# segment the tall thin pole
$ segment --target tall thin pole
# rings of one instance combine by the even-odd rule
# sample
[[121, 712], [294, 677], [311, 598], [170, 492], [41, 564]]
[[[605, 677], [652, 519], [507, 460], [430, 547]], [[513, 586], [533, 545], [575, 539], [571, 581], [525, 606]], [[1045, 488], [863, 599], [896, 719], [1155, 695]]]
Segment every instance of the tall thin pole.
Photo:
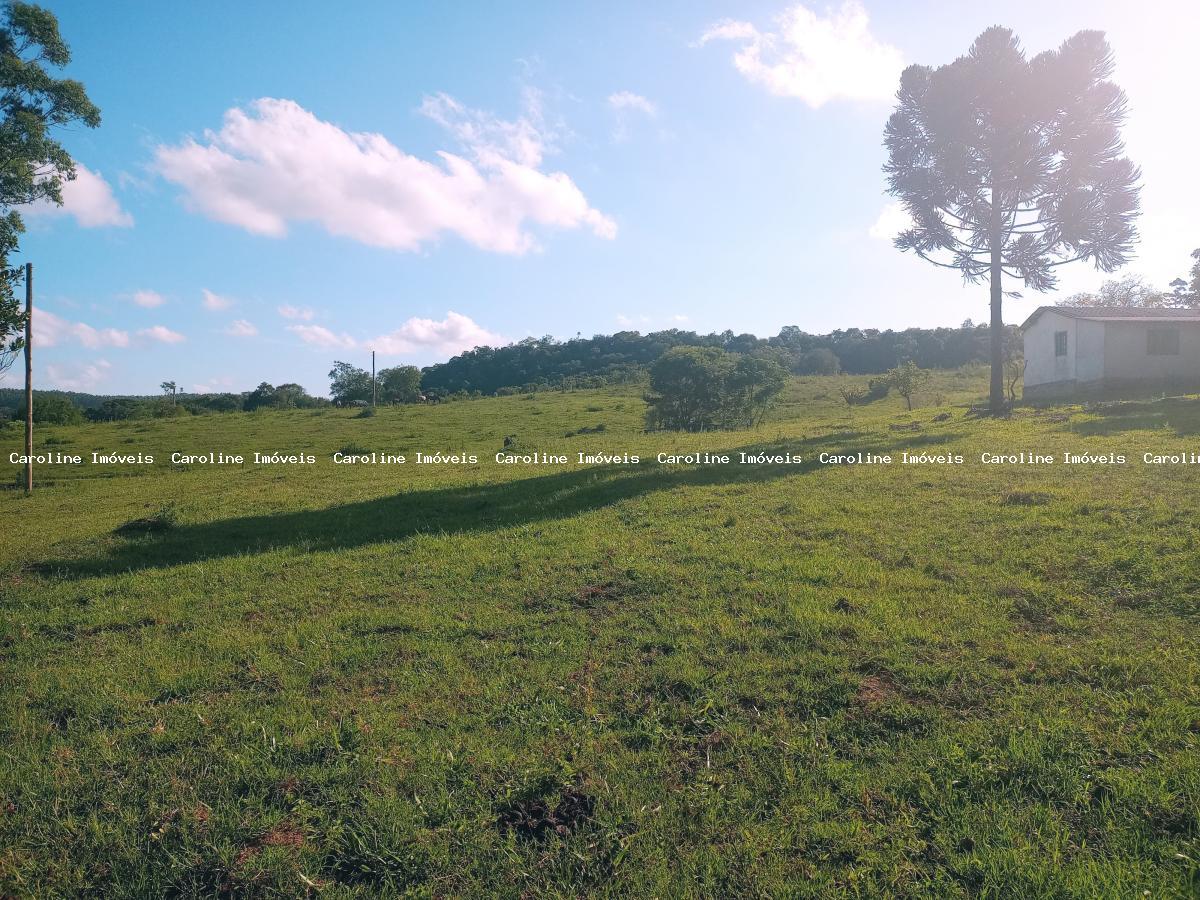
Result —
[[376, 369], [375, 352], [372, 349], [372, 407], [376, 407], [377, 391]]
[[33, 269], [31, 263], [26, 263], [25, 270], [26, 305], [25, 340], [24, 344], [25, 374], [26, 423], [25, 432], [25, 487], [27, 495], [33, 492], [33, 403], [32, 380], [32, 345]]

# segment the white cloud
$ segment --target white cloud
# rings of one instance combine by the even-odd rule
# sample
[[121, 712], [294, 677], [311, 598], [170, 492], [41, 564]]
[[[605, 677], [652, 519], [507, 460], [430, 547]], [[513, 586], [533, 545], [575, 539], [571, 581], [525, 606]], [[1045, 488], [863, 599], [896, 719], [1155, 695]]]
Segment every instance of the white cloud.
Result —
[[202, 289], [203, 298], [202, 303], [204, 308], [209, 311], [223, 311], [231, 308], [234, 304], [234, 300], [230, 298], [217, 294], [207, 289]]
[[413, 317], [404, 322], [397, 330], [373, 339], [369, 346], [383, 354], [396, 355], [425, 350], [430, 350], [452, 355], [484, 345], [499, 346], [506, 342], [504, 338], [480, 326], [469, 317], [449, 310], [443, 320]]
[[339, 335], [322, 326], [314, 325], [293, 325], [287, 326], [287, 330], [295, 334], [304, 342], [314, 346], [326, 348], [339, 348], [348, 349], [357, 346], [357, 342], [350, 336], [344, 333]]
[[655, 104], [644, 96], [628, 91], [622, 91], [611, 94], [608, 98], [608, 104], [614, 112], [616, 119], [616, 126], [613, 133], [613, 141], [620, 142], [627, 140], [629, 136], [629, 118], [631, 113], [637, 113], [650, 118], [656, 118], [658, 110]]
[[46, 366], [46, 378], [47, 386], [61, 390], [90, 392], [101, 386], [107, 378], [111, 365], [107, 360], [99, 359], [93, 363], [80, 366], [66, 367], [51, 364]]
[[71, 215], [81, 227], [90, 228], [110, 226], [119, 227], [130, 227], [134, 224], [132, 216], [122, 209], [107, 181], [99, 174], [76, 162], [76, 178], [71, 181], [63, 181], [62, 194], [63, 203], [61, 207], [47, 201], [40, 201], [28, 207], [23, 211], [33, 216], [55, 217], [65, 215]]
[[636, 317], [631, 317], [624, 314], [616, 314], [616, 320], [617, 324], [624, 328], [631, 328], [636, 326], [647, 325], [651, 324], [653, 320], [650, 316], [642, 314]]
[[34, 347], [53, 347], [73, 340], [88, 348], [111, 347], [125, 347], [129, 345], [130, 339], [128, 332], [112, 328], [103, 328], [99, 329], [82, 322], [71, 322], [48, 311], [35, 309], [33, 321], [34, 331]]
[[868, 15], [858, 0], [844, 0], [840, 8], [821, 17], [800, 3], [784, 11], [776, 20], [777, 30], [764, 32], [749, 22], [724, 20], [710, 27], [697, 42], [699, 46], [718, 40], [735, 40], [743, 44], [733, 57], [734, 66], [749, 80], [764, 87], [773, 95], [798, 98], [815, 109], [832, 100], [884, 101], [895, 95], [904, 58], [896, 47], [882, 42], [870, 33]]
[[449, 95], [442, 93], [424, 97], [419, 112], [442, 126], [477, 157], [483, 157], [513, 160], [521, 165], [536, 168], [540, 165], [546, 153], [555, 151], [559, 131], [545, 124], [540, 92], [527, 87], [523, 96], [524, 114], [515, 121], [503, 120], [491, 113], [467, 107]]
[[150, 340], [170, 344], [174, 344], [182, 342], [186, 339], [185, 336], [166, 327], [161, 325], [155, 325], [137, 332], [137, 336]]
[[901, 232], [911, 227], [913, 221], [900, 202], [891, 202], [884, 206], [877, 218], [868, 230], [869, 237], [877, 239], [891, 241]]
[[257, 335], [258, 331], [257, 327], [247, 320], [239, 319], [233, 322], [226, 328], [224, 333], [230, 336], [239, 337], [251, 337]]
[[547, 141], [536, 108], [512, 123], [466, 108], [452, 98], [442, 95], [426, 99], [420, 111], [446, 127], [464, 145], [467, 156], [441, 151], [433, 163], [408, 154], [377, 133], [350, 132], [320, 119], [291, 100], [264, 98], [226, 112], [221, 130], [205, 132], [203, 139], [156, 147], [155, 167], [160, 175], [183, 188], [186, 205], [209, 217], [261, 235], [283, 237], [293, 222], [317, 223], [329, 233], [379, 247], [412, 252], [448, 233], [488, 251], [518, 254], [538, 248], [529, 226], [564, 228], [587, 227], [603, 239], [615, 237], [616, 223], [593, 207], [567, 174], [540, 169]]
[[301, 308], [286, 304], [277, 307], [278, 314], [286, 319], [309, 321], [314, 318], [314, 312], [308, 308]]
[[151, 290], [137, 290], [132, 296], [132, 301], [137, 305], [144, 308], [154, 308], [165, 304], [165, 298], [160, 294]]
[[[34, 337], [35, 347], [54, 347], [73, 341], [87, 348], [94, 349], [105, 347], [124, 348], [131, 346], [130, 332], [114, 328], [97, 328], [82, 322], [72, 322], [46, 310], [35, 310], [34, 325]], [[144, 340], [172, 344], [179, 343], [185, 340], [184, 336], [162, 325], [157, 325], [137, 331], [135, 336]]]
[[633, 110], [641, 112], [648, 116], [653, 117], [657, 115], [657, 106], [645, 97], [629, 91], [621, 91], [611, 94], [608, 98], [608, 103], [613, 109], [622, 110]]
[[192, 386], [192, 393], [198, 394], [231, 392], [235, 382], [232, 376], [217, 376], [204, 383], [197, 383]]

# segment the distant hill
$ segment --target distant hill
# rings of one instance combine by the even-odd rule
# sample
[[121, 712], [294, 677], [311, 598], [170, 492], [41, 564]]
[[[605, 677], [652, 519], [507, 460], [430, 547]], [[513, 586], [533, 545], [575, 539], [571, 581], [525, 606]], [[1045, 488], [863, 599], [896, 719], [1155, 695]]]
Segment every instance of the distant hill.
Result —
[[[35, 390], [35, 395], [61, 396], [66, 398], [76, 405], [83, 409], [99, 408], [105, 400], [116, 398], [142, 400], [150, 398], [145, 395], [98, 395], [80, 392], [53, 390]], [[0, 388], [0, 409], [20, 409], [24, 401], [24, 388]]]
[[954, 368], [988, 358], [988, 326], [968, 323], [956, 328], [890, 330], [846, 329], [823, 335], [809, 334], [792, 325], [784, 328], [777, 336], [765, 338], [728, 331], [703, 335], [675, 329], [645, 334], [633, 331], [560, 341], [551, 337], [529, 338], [504, 347], [480, 347], [423, 370], [422, 389], [427, 393], [479, 392], [483, 394], [550, 387], [589, 387], [635, 380], [664, 352], [676, 346], [712, 346], [739, 353], [772, 355], [794, 374], [881, 373], [910, 358], [923, 368]]
[[[422, 370], [421, 389], [433, 397], [467, 393], [491, 394], [564, 387], [593, 387], [637, 381], [664, 352], [676, 346], [714, 346], [736, 353], [771, 355], [794, 374], [877, 374], [912, 358], [920, 367], [949, 369], [988, 359], [988, 326], [967, 323], [957, 328], [886, 330], [851, 328], [820, 335], [806, 333], [794, 326], [784, 327], [778, 335], [765, 338], [729, 331], [705, 334], [675, 329], [645, 334], [633, 331], [560, 341], [552, 337], [530, 338], [502, 347], [479, 347]], [[100, 408], [108, 400], [151, 401], [162, 395], [100, 395], [81, 392], [50, 390], [37, 392], [64, 397], [85, 410]], [[240, 407], [248, 394], [190, 395], [180, 393], [177, 403], [222, 410]], [[20, 410], [23, 403], [22, 388], [0, 388], [0, 410]], [[203, 398], [228, 398], [233, 404], [218, 409]]]

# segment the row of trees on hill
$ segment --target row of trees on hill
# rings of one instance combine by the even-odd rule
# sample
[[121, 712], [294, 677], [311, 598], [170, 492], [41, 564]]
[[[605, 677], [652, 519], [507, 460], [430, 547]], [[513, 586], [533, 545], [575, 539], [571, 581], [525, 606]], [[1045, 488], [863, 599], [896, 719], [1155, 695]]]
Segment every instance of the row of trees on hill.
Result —
[[[634, 331], [563, 341], [530, 338], [506, 347], [480, 347], [423, 370], [411, 365], [381, 369], [376, 376], [375, 400], [386, 405], [551, 389], [584, 388], [642, 381], [657, 362], [677, 348], [718, 351], [698, 356], [670, 356], [677, 366], [682, 358], [721, 360], [746, 358], [741, 370], [802, 375], [829, 374], [882, 374], [909, 360], [923, 368], [954, 368], [986, 359], [989, 328], [968, 322], [957, 328], [890, 330], [848, 329], [817, 336], [790, 325], [769, 339], [729, 331], [704, 335], [689, 331], [671, 330], [643, 335]], [[38, 396], [57, 396], [89, 420], [106, 421], [268, 409], [308, 409], [330, 404], [330, 400], [310, 395], [299, 383], [261, 383], [250, 392], [191, 394], [177, 392], [174, 382], [164, 382], [162, 397], [112, 397], [37, 391]], [[338, 360], [329, 373], [332, 402], [345, 407], [372, 403], [371, 372]], [[20, 392], [4, 388], [0, 392], [0, 411], [8, 407], [11, 417], [19, 416]], [[716, 420], [729, 418], [728, 407], [717, 417], [704, 412], [696, 428], [716, 428]], [[1019, 356], [1017, 329], [1009, 327], [1006, 346]], [[710, 409], [710, 399], [699, 401], [701, 409]]]
[[555, 388], [590, 387], [641, 380], [651, 364], [675, 347], [707, 348], [771, 359], [792, 374], [882, 374], [910, 358], [924, 368], [953, 368], [987, 359], [989, 327], [967, 322], [958, 328], [887, 330], [846, 328], [824, 335], [809, 334], [794, 326], [784, 327], [777, 336], [765, 338], [728, 331], [703, 335], [675, 329], [643, 334], [633, 331], [560, 341], [551, 337], [529, 338], [505, 347], [479, 347], [422, 371], [421, 391], [434, 397], [462, 392], [492, 394]]

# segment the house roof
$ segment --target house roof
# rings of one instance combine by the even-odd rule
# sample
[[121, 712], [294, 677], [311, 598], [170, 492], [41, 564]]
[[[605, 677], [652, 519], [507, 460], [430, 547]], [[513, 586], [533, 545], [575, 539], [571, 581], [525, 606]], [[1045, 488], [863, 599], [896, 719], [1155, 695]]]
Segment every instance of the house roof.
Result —
[[1111, 322], [1141, 322], [1156, 321], [1200, 323], [1200, 309], [1153, 308], [1141, 307], [1085, 307], [1063, 306], [1041, 306], [1032, 313], [1021, 326], [1022, 330], [1027, 329], [1044, 313], [1051, 312], [1070, 318], [1092, 321]]

